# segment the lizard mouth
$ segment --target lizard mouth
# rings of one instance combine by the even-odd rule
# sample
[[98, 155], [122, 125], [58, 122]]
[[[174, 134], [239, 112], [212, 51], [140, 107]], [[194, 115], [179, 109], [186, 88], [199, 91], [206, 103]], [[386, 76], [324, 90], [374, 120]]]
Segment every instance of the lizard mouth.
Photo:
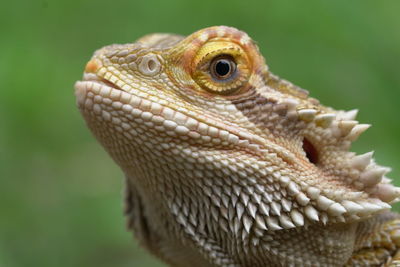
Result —
[[82, 82], [96, 82], [102, 85], [104, 85], [114, 89], [120, 90], [122, 91], [123, 89], [112, 82], [104, 78], [92, 73], [85, 73]]
[[108, 80], [93, 73], [87, 73], [85, 72], [82, 80], [76, 82], [74, 86], [75, 88], [76, 103], [81, 110], [85, 110], [85, 103], [88, 104], [88, 99], [93, 98], [96, 94], [102, 97], [112, 98], [112, 100], [119, 100], [116, 98], [111, 97], [119, 94], [116, 92], [121, 92], [125, 91], [114, 83]]
[[102, 78], [97, 82], [99, 82], [105, 85], [115, 89], [122, 90], [122, 88], [121, 88], [115, 84], [103, 78]]

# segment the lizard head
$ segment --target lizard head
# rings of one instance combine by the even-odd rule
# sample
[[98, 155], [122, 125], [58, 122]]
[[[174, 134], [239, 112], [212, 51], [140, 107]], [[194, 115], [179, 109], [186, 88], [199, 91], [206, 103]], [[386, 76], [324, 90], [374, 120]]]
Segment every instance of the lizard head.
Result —
[[[371, 153], [357, 155], [349, 150], [351, 144], [369, 126], [355, 121], [356, 111], [338, 111], [322, 105], [304, 90], [272, 74], [255, 44], [245, 33], [233, 28], [221, 26], [203, 29], [187, 37], [165, 34], [148, 35], [131, 44], [107, 46], [97, 51], [86, 67], [83, 80], [76, 83], [77, 103], [90, 129], [128, 176], [132, 176], [140, 190], [151, 196], [163, 198], [166, 206], [175, 216], [189, 218], [181, 215], [194, 207], [210, 210], [215, 221], [224, 228], [243, 232], [286, 229], [310, 223], [336, 223], [357, 220], [371, 216], [390, 207], [389, 203], [397, 200], [399, 189], [393, 186], [385, 175], [390, 169], [375, 164]], [[178, 219], [187, 227], [191, 223]]]

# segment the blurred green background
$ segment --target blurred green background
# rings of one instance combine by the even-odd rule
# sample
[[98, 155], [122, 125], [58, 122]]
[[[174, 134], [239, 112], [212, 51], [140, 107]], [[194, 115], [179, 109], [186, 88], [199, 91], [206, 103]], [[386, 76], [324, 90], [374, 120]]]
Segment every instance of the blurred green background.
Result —
[[359, 152], [375, 151], [378, 162], [394, 167], [391, 177], [400, 185], [399, 153], [400, 143], [399, 107], [400, 91], [400, 0], [365, 0], [251, 1], [220, 1], [210, 0], [188, 1], [112, 1], [108, 0], [86, 1], [71, 0], [67, 1], [38, 0], [34, 1], [3, 1], [0, 20], [0, 266], [14, 267], [19, 266], [164, 266], [140, 248], [125, 229], [121, 203], [122, 173], [90, 135], [76, 108], [73, 93], [73, 83], [81, 77], [84, 66], [94, 50], [108, 44], [130, 42], [145, 34], [153, 32], [171, 32], [185, 35], [204, 27], [223, 24], [237, 27], [247, 32], [257, 41], [273, 72], [307, 89], [324, 104], [343, 109], [360, 108], [359, 120], [374, 125], [355, 145], [353, 149]]

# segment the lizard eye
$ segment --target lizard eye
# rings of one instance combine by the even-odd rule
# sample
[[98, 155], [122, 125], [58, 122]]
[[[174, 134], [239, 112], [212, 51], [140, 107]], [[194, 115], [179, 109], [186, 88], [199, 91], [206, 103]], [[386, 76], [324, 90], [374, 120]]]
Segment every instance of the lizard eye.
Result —
[[208, 42], [201, 47], [193, 59], [193, 68], [192, 76], [195, 82], [203, 89], [210, 92], [222, 95], [229, 95], [237, 92], [241, 89], [245, 88], [249, 79], [251, 72], [251, 64], [245, 51], [237, 44], [226, 41], [217, 40]]
[[236, 63], [234, 59], [229, 56], [219, 56], [221, 57], [214, 58], [210, 65], [210, 71], [211, 75], [215, 80], [219, 80], [221, 81], [226, 80], [232, 77], [236, 74]]

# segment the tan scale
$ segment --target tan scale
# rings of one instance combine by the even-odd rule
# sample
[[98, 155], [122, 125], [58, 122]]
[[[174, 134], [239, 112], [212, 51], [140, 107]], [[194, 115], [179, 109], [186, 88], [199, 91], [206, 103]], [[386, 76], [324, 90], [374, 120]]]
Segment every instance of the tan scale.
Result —
[[357, 111], [339, 111], [322, 105], [315, 99], [308, 96], [308, 92], [272, 74], [254, 42], [244, 32], [225, 26], [205, 28], [186, 37], [169, 34], [148, 35], [131, 44], [107, 46], [96, 51], [86, 66], [83, 79], [75, 84], [77, 104], [90, 130], [126, 175], [126, 214], [129, 226], [144, 247], [171, 266], [400, 266], [400, 215], [390, 212], [391, 204], [399, 200], [400, 189], [392, 185], [390, 179], [385, 176], [390, 170], [375, 163], [372, 152], [359, 155], [349, 151], [351, 145], [370, 125], [356, 122]]

